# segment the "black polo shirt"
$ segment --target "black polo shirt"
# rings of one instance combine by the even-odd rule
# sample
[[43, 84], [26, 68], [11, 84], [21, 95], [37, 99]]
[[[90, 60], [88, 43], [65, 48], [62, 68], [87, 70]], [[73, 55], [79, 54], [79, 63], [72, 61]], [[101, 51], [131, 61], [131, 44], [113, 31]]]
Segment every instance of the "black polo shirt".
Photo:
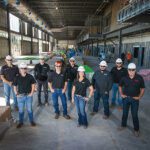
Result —
[[86, 92], [88, 87], [92, 85], [91, 84], [90, 81], [86, 78], [84, 78], [81, 82], [78, 80], [74, 81], [74, 84], [73, 84], [75, 87], [75, 94], [80, 95], [84, 97], [86, 97]]
[[113, 67], [111, 71], [112, 79], [113, 77], [113, 82], [118, 84], [120, 82], [121, 78], [128, 75], [127, 69], [123, 67], [119, 70], [118, 71], [117, 67]]
[[3, 75], [5, 79], [9, 81], [9, 82], [13, 82], [15, 77], [19, 74], [19, 70], [17, 66], [13, 65], [12, 66], [12, 67], [7, 66], [9, 65], [4, 65], [3, 67], [2, 65], [1, 71], [1, 75]]
[[140, 92], [141, 87], [142, 88], [145, 88], [144, 80], [143, 80], [142, 76], [141, 76], [137, 74], [136, 74], [134, 78], [132, 79], [128, 76], [122, 78], [119, 84], [119, 86], [121, 86], [123, 90], [123, 94], [127, 95], [128, 96], [134, 97], [139, 96]]
[[33, 76], [29, 74], [25, 74], [27, 75], [24, 77], [19, 74], [20, 75], [16, 77], [14, 81], [13, 85], [18, 87], [18, 93], [21, 94], [27, 94], [31, 93], [32, 88], [32, 84], [35, 84], [36, 82]]
[[66, 73], [68, 81], [72, 81], [72, 82], [76, 79], [77, 75], [77, 72], [78, 66], [76, 65], [75, 64], [73, 68], [69, 63], [66, 67]]
[[52, 83], [52, 88], [55, 89], [63, 89], [65, 84], [66, 81], [67, 83], [67, 78], [65, 73], [63, 72], [62, 72], [59, 74], [55, 73], [57, 72], [55, 71], [50, 73], [48, 78], [48, 82]]

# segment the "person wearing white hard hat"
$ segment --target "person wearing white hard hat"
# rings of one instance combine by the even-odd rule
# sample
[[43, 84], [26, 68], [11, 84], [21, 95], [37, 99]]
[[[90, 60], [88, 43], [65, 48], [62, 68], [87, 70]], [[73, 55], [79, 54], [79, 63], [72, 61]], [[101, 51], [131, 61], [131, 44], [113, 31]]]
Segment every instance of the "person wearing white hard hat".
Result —
[[101, 97], [103, 101], [104, 110], [104, 114], [103, 119], [108, 119], [109, 115], [110, 115], [109, 108], [109, 91], [111, 90], [112, 86], [112, 80], [111, 75], [109, 71], [107, 71], [107, 62], [105, 61], [101, 61], [99, 65], [100, 67], [94, 74], [92, 78], [92, 84], [95, 90], [94, 95], [94, 102], [93, 113], [92, 111], [91, 115], [95, 115], [98, 111], [99, 107], [100, 99]]
[[21, 128], [23, 125], [24, 119], [24, 115], [25, 105], [28, 112], [29, 119], [31, 124], [31, 126], [36, 126], [36, 125], [33, 118], [32, 102], [33, 100], [33, 94], [35, 90], [35, 84], [36, 82], [33, 76], [27, 73], [27, 65], [25, 63], [21, 63], [19, 66], [19, 70], [20, 72], [19, 76], [16, 77], [13, 84], [14, 86], [14, 90], [18, 100], [19, 114], [19, 125], [18, 123], [17, 128]]
[[1, 71], [1, 78], [3, 82], [4, 88], [4, 92], [6, 101], [6, 105], [9, 106], [10, 106], [10, 97], [11, 91], [12, 91], [14, 103], [14, 106], [15, 110], [18, 110], [17, 98], [14, 92], [12, 84], [14, 80], [15, 76], [17, 76], [19, 74], [19, 70], [17, 66], [12, 64], [13, 59], [12, 58], [9, 54], [5, 59], [6, 65], [2, 66]]
[[124, 128], [127, 127], [127, 122], [129, 110], [129, 109], [131, 105], [131, 112], [133, 121], [134, 129], [134, 134], [135, 136], [139, 136], [140, 132], [139, 131], [139, 121], [138, 116], [139, 102], [143, 95], [144, 95], [145, 87], [144, 81], [141, 75], [137, 74], [136, 71], [136, 65], [134, 63], [130, 63], [128, 66], [128, 75], [122, 78], [119, 84], [119, 89], [121, 96], [123, 99], [123, 112], [121, 126], [119, 129], [120, 130], [126, 129]]
[[127, 69], [123, 67], [123, 63], [122, 59], [118, 58], [116, 60], [116, 66], [111, 69], [111, 73], [113, 81], [112, 94], [111, 105], [112, 107], [116, 106], [116, 98], [118, 103], [117, 105], [120, 106], [117, 108], [122, 109], [122, 100], [121, 96], [119, 92], [119, 83], [122, 77], [123, 77], [127, 75]]
[[49, 105], [48, 98], [48, 75], [50, 71], [50, 68], [48, 64], [46, 63], [45, 62], [45, 58], [42, 54], [41, 56], [39, 56], [40, 61], [39, 63], [35, 65], [34, 72], [34, 76], [37, 82], [37, 92], [38, 102], [38, 106], [42, 106], [41, 97], [41, 91], [43, 85], [43, 89], [45, 101], [44, 103], [45, 105]]
[[[93, 87], [90, 82], [85, 76], [85, 70], [83, 66], [79, 66], [81, 67], [78, 67], [78, 71], [77, 78], [74, 82], [72, 92], [72, 103], [76, 102], [75, 103], [76, 107], [78, 116], [78, 125], [76, 126], [80, 127], [82, 124], [85, 129], [88, 127], [87, 115], [85, 110], [86, 104], [90, 99], [93, 94]], [[87, 96], [87, 91], [89, 88], [89, 96]]]
[[72, 89], [74, 80], [76, 79], [77, 75], [78, 64], [77, 66], [76, 63], [74, 56], [73, 58], [72, 56], [69, 60], [69, 64], [66, 66], [66, 70], [65, 71], [68, 81], [67, 88], [67, 92], [68, 100], [71, 102], [72, 99], [71, 94]]

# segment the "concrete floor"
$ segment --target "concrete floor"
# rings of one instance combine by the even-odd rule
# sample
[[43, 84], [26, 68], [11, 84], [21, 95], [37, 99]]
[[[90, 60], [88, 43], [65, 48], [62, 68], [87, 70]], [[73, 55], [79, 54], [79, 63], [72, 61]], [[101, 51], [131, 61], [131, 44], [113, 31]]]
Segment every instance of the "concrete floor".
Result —
[[[71, 116], [72, 120], [66, 120], [62, 117], [57, 120], [54, 119], [54, 115], [53, 110], [51, 99], [51, 94], [50, 97], [50, 101], [51, 105], [49, 107], [45, 107], [37, 108], [37, 99], [35, 94], [33, 106], [34, 104], [34, 114], [37, 125], [37, 127], [30, 127], [28, 122], [27, 115], [25, 118], [26, 121], [24, 127], [20, 129], [16, 129], [16, 124], [13, 125], [7, 132], [3, 138], [0, 142], [0, 150], [11, 150], [9, 149], [18, 150], [52, 150], [50, 149], [57, 150], [73, 150], [71, 149], [78, 150], [110, 150], [108, 149], [115, 150], [148, 150], [150, 146], [150, 141], [149, 139], [150, 135], [150, 131], [149, 127], [150, 123], [150, 108], [149, 110], [150, 103], [149, 98], [150, 86], [150, 82], [146, 82], [147, 87], [145, 94], [140, 103], [139, 115], [141, 130], [141, 137], [137, 138], [133, 136], [132, 121], [131, 115], [129, 115], [128, 124], [129, 125], [127, 129], [121, 132], [117, 131], [117, 128], [120, 124], [122, 112], [116, 108], [111, 110], [111, 116], [109, 120], [102, 120], [103, 110], [102, 105], [100, 106], [100, 110], [98, 114], [93, 117], [89, 115], [92, 110], [93, 105], [93, 101], [90, 101], [87, 106], [88, 117], [89, 125], [88, 129], [83, 129], [82, 127], [78, 128], [76, 127], [77, 123], [77, 118], [75, 108], [75, 106], [68, 103], [68, 111]], [[95, 70], [97, 67], [99, 62], [97, 58], [85, 57], [85, 62], [92, 66]], [[2, 90], [4, 89], [0, 88], [0, 96], [2, 96]], [[14, 116], [17, 117], [17, 113], [13, 113]], [[109, 66], [113, 66], [110, 63]], [[60, 107], [61, 111], [62, 109], [61, 105]]]

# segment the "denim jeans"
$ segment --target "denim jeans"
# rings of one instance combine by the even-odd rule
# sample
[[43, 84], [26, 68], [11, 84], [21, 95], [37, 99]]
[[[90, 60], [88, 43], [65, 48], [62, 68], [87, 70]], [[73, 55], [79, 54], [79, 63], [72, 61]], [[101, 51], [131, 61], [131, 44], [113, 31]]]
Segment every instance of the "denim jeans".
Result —
[[19, 115], [19, 123], [23, 123], [24, 118], [24, 114], [25, 106], [26, 104], [26, 109], [27, 109], [30, 122], [33, 122], [33, 116], [32, 105], [33, 97], [29, 96], [23, 96], [19, 97], [18, 95], [17, 99], [18, 97], [18, 101]]
[[96, 90], [94, 93], [94, 103], [93, 112], [98, 112], [98, 111], [100, 100], [101, 97], [103, 101], [104, 110], [104, 114], [107, 116], [109, 116], [109, 95], [107, 94], [100, 94], [100, 92]]
[[87, 126], [88, 125], [87, 116], [85, 110], [86, 102], [83, 97], [75, 95], [74, 98], [77, 111], [78, 115], [78, 121], [79, 125], [83, 125]]
[[131, 97], [126, 97], [128, 98], [124, 98], [123, 101], [123, 111], [122, 122], [122, 126], [125, 127], [127, 126], [127, 122], [129, 110], [129, 109], [131, 105], [131, 111], [133, 122], [135, 132], [136, 131], [140, 130], [139, 129], [139, 122], [138, 115], [139, 101], [134, 99]]
[[6, 101], [6, 105], [9, 106], [10, 106], [10, 100], [11, 90], [12, 92], [14, 103], [15, 108], [18, 104], [17, 103], [17, 98], [14, 92], [13, 86], [8, 85], [10, 84], [4, 83], [3, 82], [4, 88], [4, 92]]
[[121, 106], [122, 106], [122, 100], [121, 96], [119, 92], [119, 88], [118, 84], [114, 83], [112, 89], [112, 104], [114, 104], [115, 106], [116, 102], [116, 95], [117, 97], [118, 105]]
[[38, 102], [41, 103], [41, 90], [43, 85], [43, 89], [45, 100], [45, 102], [48, 102], [48, 81], [46, 80], [47, 81], [43, 81], [37, 80], [37, 92], [38, 98]]
[[55, 113], [58, 114], [60, 113], [59, 108], [58, 98], [60, 97], [61, 99], [62, 104], [63, 108], [63, 115], [67, 115], [67, 109], [66, 94], [64, 93], [62, 93], [62, 89], [54, 89], [54, 92], [52, 94], [53, 105], [55, 110]]
[[67, 97], [68, 95], [68, 99], [70, 102], [72, 98], [71, 94], [72, 96], [72, 92], [73, 82], [72, 81], [68, 81], [67, 90], [68, 88]]

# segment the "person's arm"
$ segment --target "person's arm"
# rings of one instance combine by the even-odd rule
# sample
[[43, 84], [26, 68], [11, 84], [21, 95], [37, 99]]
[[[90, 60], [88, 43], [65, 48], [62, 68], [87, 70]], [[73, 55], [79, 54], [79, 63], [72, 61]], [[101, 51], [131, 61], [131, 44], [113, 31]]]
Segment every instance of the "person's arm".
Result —
[[135, 97], [133, 97], [133, 99], [138, 100], [140, 100], [144, 94], [145, 90], [146, 89], [142, 88], [141, 87], [139, 96]]
[[16, 96], [19, 94], [17, 88], [17, 86], [14, 86], [14, 92]]
[[12, 86], [12, 82], [10, 82], [7, 80], [6, 79], [3, 74], [2, 76], [1, 74], [1, 78], [3, 82], [9, 84], [11, 86]]
[[65, 82], [64, 87], [62, 91], [62, 93], [65, 93], [67, 89], [67, 82]]
[[88, 98], [91, 99], [92, 95], [93, 95], [94, 89], [92, 85], [89, 87], [89, 94]]
[[52, 82], [48, 82], [49, 87], [51, 92], [52, 92], [53, 94], [54, 90], [52, 87]]
[[75, 90], [75, 86], [73, 86], [72, 91], [72, 103], [74, 103], [74, 98]]
[[35, 84], [32, 84], [31, 87], [31, 91], [29, 95], [29, 96], [33, 96], [35, 89]]
[[122, 98], [126, 98], [127, 96], [123, 94], [122, 88], [123, 87], [119, 86], [119, 91]]

